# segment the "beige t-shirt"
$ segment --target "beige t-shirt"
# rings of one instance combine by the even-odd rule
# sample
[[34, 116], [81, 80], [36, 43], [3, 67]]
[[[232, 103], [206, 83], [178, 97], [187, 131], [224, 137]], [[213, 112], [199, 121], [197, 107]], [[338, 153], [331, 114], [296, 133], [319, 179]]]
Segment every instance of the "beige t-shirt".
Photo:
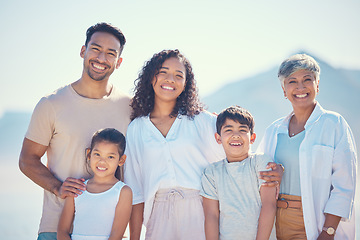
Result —
[[[124, 134], [130, 121], [130, 97], [113, 88], [110, 95], [101, 99], [90, 99], [78, 95], [70, 85], [66, 85], [49, 95], [42, 98], [37, 105], [34, 110], [28, 130], [25, 137], [42, 145], [48, 146], [47, 153], [47, 165], [49, 169], [59, 180], [63, 181], [68, 177], [81, 178], [79, 177], [90, 178], [86, 166], [85, 150], [90, 144], [92, 135], [99, 129], [110, 127], [115, 128]], [[56, 232], [59, 218], [61, 213], [64, 201], [48, 191], [44, 191], [43, 211], [40, 226], [39, 232]]]

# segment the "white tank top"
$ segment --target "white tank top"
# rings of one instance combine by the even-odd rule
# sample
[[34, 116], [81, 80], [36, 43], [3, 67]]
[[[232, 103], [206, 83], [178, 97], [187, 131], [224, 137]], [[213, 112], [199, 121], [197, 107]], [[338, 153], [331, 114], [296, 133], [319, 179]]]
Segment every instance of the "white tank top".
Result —
[[[115, 214], [115, 209], [118, 202], [120, 193], [122, 188], [125, 184], [120, 181], [108, 190], [104, 192], [100, 193], [92, 193], [85, 191], [80, 195], [74, 199], [75, 207], [75, 213], [73, 225], [73, 232], [71, 236], [72, 240], [81, 240], [85, 239], [92, 240], [108, 239], [110, 234]], [[84, 183], [87, 184], [87, 181]]]

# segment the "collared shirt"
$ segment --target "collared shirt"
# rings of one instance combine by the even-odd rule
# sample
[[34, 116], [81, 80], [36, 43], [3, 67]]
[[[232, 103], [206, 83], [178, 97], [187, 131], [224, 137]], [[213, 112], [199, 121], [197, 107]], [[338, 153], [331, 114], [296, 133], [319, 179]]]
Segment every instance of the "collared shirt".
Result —
[[[357, 162], [356, 147], [352, 132], [346, 121], [340, 114], [325, 110], [317, 103], [305, 126], [305, 136], [299, 148], [299, 163], [301, 195], [302, 199], [304, 220], [307, 237], [309, 239], [316, 239], [322, 230], [325, 219], [324, 213], [327, 213], [342, 217], [342, 221], [340, 222], [335, 235], [335, 239], [347, 240], [345, 239], [355, 239], [355, 229], [354, 202], [356, 182], [356, 166]], [[269, 126], [258, 148], [257, 152], [263, 152], [274, 157], [278, 133], [288, 133], [288, 127], [290, 119], [293, 114], [292, 112], [288, 117], [279, 119]]]
[[194, 119], [190, 119], [186, 116], [179, 115], [175, 120], [165, 138], [150, 120], [149, 116], [136, 118], [128, 127], [126, 152], [127, 158], [125, 165], [125, 182], [130, 186], [133, 191], [133, 204], [145, 202], [144, 213], [144, 225], [148, 221], [152, 208], [154, 197], [157, 190], [166, 188], [181, 187], [191, 189], [200, 190], [201, 184], [201, 175], [204, 169], [210, 163], [224, 159], [225, 155], [222, 146], [216, 142], [214, 135], [216, 131], [216, 116], [204, 111], [194, 117]]

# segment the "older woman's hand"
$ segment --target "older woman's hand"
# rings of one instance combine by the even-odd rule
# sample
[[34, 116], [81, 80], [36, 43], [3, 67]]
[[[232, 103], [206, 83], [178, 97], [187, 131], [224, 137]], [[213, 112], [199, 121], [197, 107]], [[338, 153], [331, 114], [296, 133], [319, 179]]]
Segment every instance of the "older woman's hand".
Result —
[[271, 168], [273, 170], [267, 171], [261, 171], [259, 172], [260, 176], [259, 178], [265, 180], [266, 182], [262, 184], [265, 186], [272, 187], [280, 185], [284, 170], [283, 166], [281, 164], [277, 164], [273, 162], [269, 162], [267, 165], [267, 169]]
[[326, 233], [323, 231], [322, 231], [318, 237], [317, 240], [333, 240], [334, 238], [334, 236], [331, 236]]

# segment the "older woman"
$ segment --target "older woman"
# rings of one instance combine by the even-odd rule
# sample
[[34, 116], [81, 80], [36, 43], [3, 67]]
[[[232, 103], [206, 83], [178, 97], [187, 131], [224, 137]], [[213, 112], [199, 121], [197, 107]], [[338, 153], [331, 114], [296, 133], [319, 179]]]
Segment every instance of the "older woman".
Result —
[[320, 69], [318, 63], [311, 57], [305, 54], [296, 54], [282, 62], [278, 74], [285, 97], [292, 105], [293, 111], [289, 116], [279, 119], [269, 126], [259, 146], [258, 150], [266, 153], [273, 157], [274, 161], [283, 165], [285, 169], [280, 187], [280, 193], [276, 218], [276, 233], [278, 239], [355, 239], [354, 203], [356, 175], [356, 149], [354, 139], [350, 127], [340, 114], [323, 109], [316, 100], [319, 89], [319, 81]]

